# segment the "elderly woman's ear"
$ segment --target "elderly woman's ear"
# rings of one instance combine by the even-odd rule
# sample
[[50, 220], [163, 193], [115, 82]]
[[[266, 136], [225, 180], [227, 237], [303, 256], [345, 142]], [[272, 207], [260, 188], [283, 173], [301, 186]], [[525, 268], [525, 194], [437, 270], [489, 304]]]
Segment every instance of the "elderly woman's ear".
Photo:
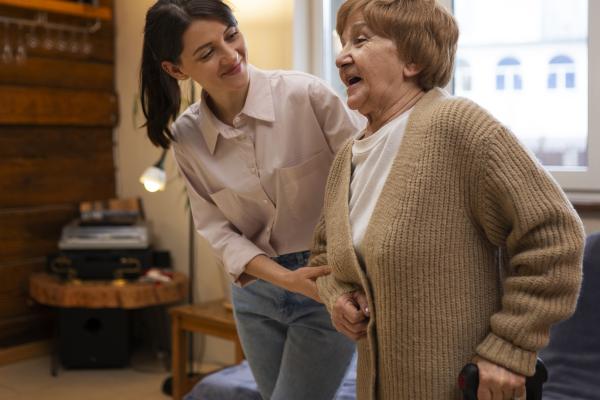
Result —
[[415, 77], [423, 70], [423, 66], [418, 65], [414, 63], [406, 63], [403, 69], [404, 76], [407, 78], [411, 78]]

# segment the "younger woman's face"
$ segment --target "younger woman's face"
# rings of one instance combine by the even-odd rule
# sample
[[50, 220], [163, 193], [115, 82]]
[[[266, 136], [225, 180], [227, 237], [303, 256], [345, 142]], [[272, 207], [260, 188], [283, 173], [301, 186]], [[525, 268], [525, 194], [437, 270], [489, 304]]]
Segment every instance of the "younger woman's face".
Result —
[[246, 89], [249, 83], [249, 76], [247, 66], [247, 49], [243, 35], [236, 26], [228, 26], [219, 20], [194, 20], [185, 32], [182, 39], [183, 49], [178, 67], [181, 73], [197, 82], [210, 94], [242, 90]]

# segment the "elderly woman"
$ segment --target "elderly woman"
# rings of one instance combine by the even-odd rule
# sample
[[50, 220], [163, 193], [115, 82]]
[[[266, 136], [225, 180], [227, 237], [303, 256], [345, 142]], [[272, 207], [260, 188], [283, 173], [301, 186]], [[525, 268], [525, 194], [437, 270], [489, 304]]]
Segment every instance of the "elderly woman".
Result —
[[347, 85], [348, 105], [368, 118], [368, 127], [359, 138], [348, 142], [336, 156], [328, 179], [323, 215], [316, 229], [311, 266], [330, 265], [332, 273], [317, 280], [320, 296], [328, 307], [337, 330], [358, 341], [358, 399], [421, 400], [460, 399], [456, 381], [462, 365], [474, 360], [480, 369], [479, 400], [523, 398], [525, 377], [534, 373], [537, 352], [547, 344], [550, 325], [569, 316], [574, 309], [580, 285], [583, 242], [583, 226], [560, 188], [508, 129], [473, 102], [451, 96], [441, 89], [451, 77], [458, 36], [457, 24], [451, 15], [434, 0], [347, 0], [338, 11], [337, 30], [344, 46], [336, 61], [342, 80]]

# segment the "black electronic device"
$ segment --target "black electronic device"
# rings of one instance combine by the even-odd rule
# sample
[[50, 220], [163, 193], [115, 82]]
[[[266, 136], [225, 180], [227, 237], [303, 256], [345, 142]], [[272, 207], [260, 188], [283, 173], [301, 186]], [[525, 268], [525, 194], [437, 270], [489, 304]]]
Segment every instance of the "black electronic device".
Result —
[[139, 278], [145, 270], [153, 266], [154, 252], [150, 248], [146, 249], [135, 249], [97, 250], [65, 250], [48, 257], [48, 271], [56, 274], [65, 279], [94, 280], [106, 280], [123, 279], [130, 280]]

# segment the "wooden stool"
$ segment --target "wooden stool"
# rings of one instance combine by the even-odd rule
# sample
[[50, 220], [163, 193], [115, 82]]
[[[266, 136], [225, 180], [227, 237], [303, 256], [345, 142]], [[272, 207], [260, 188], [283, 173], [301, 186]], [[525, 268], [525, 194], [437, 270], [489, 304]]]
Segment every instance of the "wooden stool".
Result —
[[173, 399], [180, 400], [196, 383], [188, 378], [188, 374], [186, 369], [187, 349], [186, 332], [196, 332], [214, 336], [233, 341], [235, 345], [235, 362], [240, 363], [244, 357], [237, 333], [235, 322], [232, 311], [226, 308], [222, 299], [208, 303], [179, 306], [170, 309], [172, 332], [172, 387]]
[[[110, 309], [131, 310], [177, 303], [187, 298], [187, 277], [182, 273], [174, 272], [172, 281], [163, 283], [132, 281], [134, 282], [114, 281], [65, 281], [52, 274], [42, 272], [32, 274], [29, 281], [29, 294], [36, 302], [68, 312], [73, 309]], [[51, 357], [51, 374], [56, 377], [59, 366], [59, 354], [58, 345], [60, 332], [58, 328], [59, 324], [56, 320], [53, 346]]]

